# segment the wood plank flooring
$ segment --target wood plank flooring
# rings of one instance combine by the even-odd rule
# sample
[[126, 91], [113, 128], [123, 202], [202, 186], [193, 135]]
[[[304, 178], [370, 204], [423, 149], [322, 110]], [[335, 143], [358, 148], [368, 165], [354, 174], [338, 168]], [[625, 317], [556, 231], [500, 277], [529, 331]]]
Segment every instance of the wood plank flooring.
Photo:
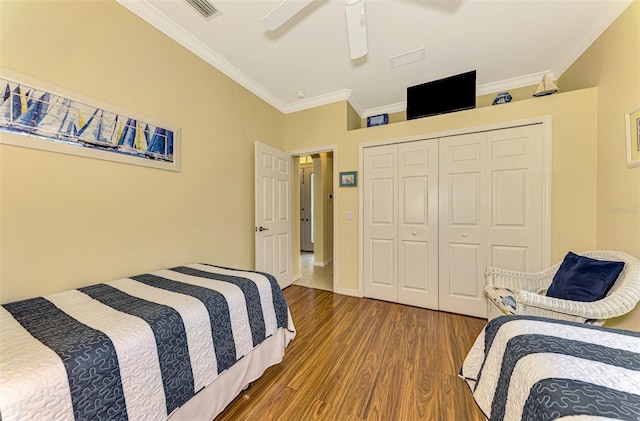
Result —
[[325, 291], [291, 285], [284, 290], [298, 334], [288, 347], [282, 364], [270, 368], [246, 391], [236, 398], [216, 420], [386, 420], [458, 420], [463, 421], [484, 420], [466, 385], [457, 375], [466, 354], [487, 320], [384, 302], [340, 295]]

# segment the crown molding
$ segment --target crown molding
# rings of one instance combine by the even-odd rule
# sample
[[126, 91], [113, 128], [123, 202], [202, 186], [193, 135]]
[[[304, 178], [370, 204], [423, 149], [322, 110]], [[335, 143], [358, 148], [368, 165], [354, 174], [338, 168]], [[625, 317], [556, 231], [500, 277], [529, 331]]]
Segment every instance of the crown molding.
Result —
[[538, 72], [514, 78], [502, 80], [497, 82], [480, 85], [477, 87], [476, 94], [477, 96], [494, 93], [502, 92], [513, 89], [539, 84], [545, 74], [546, 74], [553, 80], [557, 80], [554, 74], [549, 69], [544, 71]]
[[301, 100], [284, 105], [283, 109], [283, 113], [287, 114], [329, 104], [341, 101], [348, 101], [352, 94], [352, 92], [349, 88], [321, 95]]
[[204, 44], [170, 19], [147, 1], [133, 0], [115, 0], [121, 5], [162, 32], [233, 80], [281, 112], [285, 113], [286, 106], [281, 100], [214, 51], [209, 48]]
[[348, 101], [352, 107], [361, 118], [364, 114], [364, 111], [361, 105], [354, 94], [352, 93], [348, 100]]
[[552, 72], [559, 78], [604, 32], [624, 11], [627, 7], [633, 3], [633, 0], [625, 0], [617, 2], [608, 2], [606, 6], [601, 14], [597, 23], [589, 28], [577, 41], [571, 49], [567, 53], [563, 55], [561, 60], [557, 63]]

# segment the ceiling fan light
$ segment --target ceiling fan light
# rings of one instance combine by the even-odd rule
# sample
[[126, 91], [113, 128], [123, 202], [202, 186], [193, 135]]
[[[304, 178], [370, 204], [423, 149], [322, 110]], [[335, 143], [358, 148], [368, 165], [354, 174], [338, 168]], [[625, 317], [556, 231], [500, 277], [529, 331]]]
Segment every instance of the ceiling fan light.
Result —
[[346, 0], [346, 19], [350, 53], [351, 59], [356, 59], [362, 57], [367, 54], [368, 49], [367, 44], [366, 21], [364, 0]]

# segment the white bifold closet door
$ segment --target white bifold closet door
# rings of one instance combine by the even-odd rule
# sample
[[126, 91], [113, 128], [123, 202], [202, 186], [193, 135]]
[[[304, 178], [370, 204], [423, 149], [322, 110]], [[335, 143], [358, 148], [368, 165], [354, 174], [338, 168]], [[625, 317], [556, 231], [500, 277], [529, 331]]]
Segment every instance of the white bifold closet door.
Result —
[[412, 142], [365, 148], [363, 154], [363, 293], [367, 297], [486, 318], [486, 303], [483, 292], [486, 266], [493, 266], [528, 272], [543, 270], [543, 218], [545, 194], [543, 188], [543, 124], [523, 126]]
[[543, 236], [543, 226], [542, 125], [539, 124], [451, 137], [440, 141], [439, 214], [439, 309], [486, 318], [486, 303], [483, 291], [486, 282], [484, 274], [487, 265], [513, 270], [529, 272], [543, 270], [542, 244]]
[[363, 192], [364, 242], [364, 296], [433, 309], [438, 309], [438, 146], [437, 139], [432, 139], [364, 149], [364, 188]]

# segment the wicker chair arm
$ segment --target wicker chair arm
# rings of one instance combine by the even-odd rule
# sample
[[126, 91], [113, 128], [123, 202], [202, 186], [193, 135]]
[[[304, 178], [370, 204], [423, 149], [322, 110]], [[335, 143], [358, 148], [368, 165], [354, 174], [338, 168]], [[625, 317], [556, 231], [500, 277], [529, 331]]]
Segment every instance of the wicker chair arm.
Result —
[[516, 292], [516, 301], [527, 306], [535, 307], [551, 311], [594, 320], [607, 319], [625, 314], [634, 308], [639, 298], [635, 294], [627, 295], [611, 295], [597, 301], [591, 302], [584, 302], [565, 300], [538, 294], [528, 291], [520, 290]]
[[540, 272], [530, 273], [512, 271], [495, 267], [487, 267], [485, 274], [487, 282], [487, 286], [491, 287], [506, 288], [513, 290], [537, 291], [544, 288], [548, 288], [551, 283], [559, 265], [555, 265]]

